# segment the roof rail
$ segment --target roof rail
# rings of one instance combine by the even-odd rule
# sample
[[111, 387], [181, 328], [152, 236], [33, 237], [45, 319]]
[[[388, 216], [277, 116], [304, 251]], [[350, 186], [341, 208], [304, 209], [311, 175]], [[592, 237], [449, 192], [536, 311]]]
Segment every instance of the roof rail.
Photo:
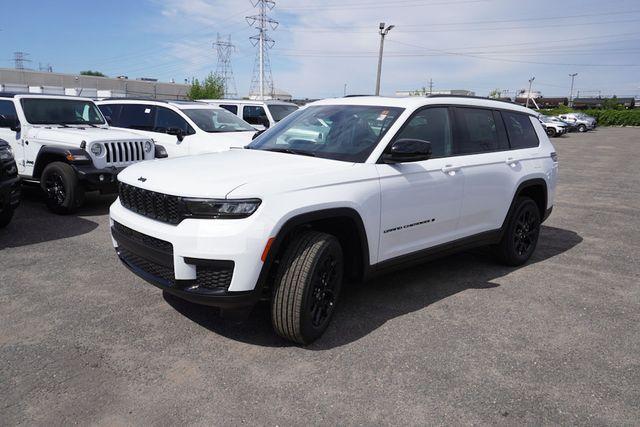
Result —
[[488, 100], [505, 103], [519, 105], [512, 101], [508, 101], [503, 99], [478, 96], [462, 95], [456, 95], [436, 94], [432, 94], [430, 95], [426, 95], [427, 98], [443, 98], [447, 97], [454, 98], [464, 98]]

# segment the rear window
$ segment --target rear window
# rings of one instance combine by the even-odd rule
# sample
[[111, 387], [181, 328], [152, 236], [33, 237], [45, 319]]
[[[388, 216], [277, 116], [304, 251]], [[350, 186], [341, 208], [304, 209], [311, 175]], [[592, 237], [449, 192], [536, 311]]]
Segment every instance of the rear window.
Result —
[[238, 111], [238, 107], [237, 105], [225, 104], [221, 104], [220, 107], [232, 113], [237, 115]]
[[505, 131], [499, 127], [503, 126], [499, 121], [499, 116], [496, 116], [492, 110], [471, 108], [459, 108], [455, 108], [456, 130], [457, 135], [455, 143], [455, 154], [471, 154], [504, 150], [508, 149], [506, 142], [500, 135]]
[[520, 149], [536, 147], [540, 144], [532, 123], [528, 115], [509, 112], [502, 112], [502, 113], [510, 143], [512, 149]]

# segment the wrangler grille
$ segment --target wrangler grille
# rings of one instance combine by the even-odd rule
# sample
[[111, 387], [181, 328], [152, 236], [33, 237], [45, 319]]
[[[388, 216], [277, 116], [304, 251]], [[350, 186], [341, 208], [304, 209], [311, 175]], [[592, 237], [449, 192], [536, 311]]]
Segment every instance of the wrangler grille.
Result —
[[119, 187], [119, 196], [121, 204], [126, 208], [144, 216], [160, 221], [172, 224], [179, 224], [183, 218], [180, 212], [180, 198], [177, 196], [168, 195], [147, 190], [120, 182]]
[[121, 142], [108, 142], [104, 143], [106, 151], [106, 160], [108, 165], [113, 166], [121, 166], [141, 161], [145, 159], [144, 146], [144, 141], [123, 141]]

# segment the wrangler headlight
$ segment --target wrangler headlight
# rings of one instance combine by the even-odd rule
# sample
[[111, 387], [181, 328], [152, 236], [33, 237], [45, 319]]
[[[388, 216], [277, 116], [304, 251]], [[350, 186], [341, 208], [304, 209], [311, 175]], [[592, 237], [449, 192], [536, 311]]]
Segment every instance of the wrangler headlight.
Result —
[[260, 199], [204, 199], [186, 198], [183, 199], [186, 209], [186, 216], [196, 218], [229, 219], [247, 218], [254, 213], [261, 203]]
[[144, 146], [144, 151], [148, 153], [152, 151], [153, 145], [151, 141], [145, 141]]
[[6, 161], [13, 160], [14, 158], [11, 148], [7, 146], [8, 147], [0, 147], [0, 160], [2, 161]]
[[101, 155], [103, 151], [103, 147], [102, 144], [98, 143], [91, 145], [91, 153], [95, 155], [97, 157]]

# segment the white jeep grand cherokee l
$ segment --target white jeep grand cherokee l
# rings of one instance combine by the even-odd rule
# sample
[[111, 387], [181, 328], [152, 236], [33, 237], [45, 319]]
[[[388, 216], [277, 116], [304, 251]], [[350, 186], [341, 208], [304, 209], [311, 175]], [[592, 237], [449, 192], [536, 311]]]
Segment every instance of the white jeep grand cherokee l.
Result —
[[433, 96], [425, 98], [390, 98], [368, 97], [320, 100], [290, 115], [243, 148], [215, 154], [145, 162], [128, 168], [120, 174], [120, 196], [110, 209], [113, 243], [122, 262], [134, 273], [167, 292], [192, 302], [220, 307], [223, 313], [252, 307], [261, 297], [271, 299], [273, 327], [280, 336], [305, 345], [322, 335], [334, 311], [343, 281], [364, 279], [398, 265], [480, 245], [492, 245], [501, 261], [513, 266], [524, 264], [535, 251], [541, 224], [551, 212], [556, 188], [557, 156], [534, 111], [509, 103], [484, 99]]

